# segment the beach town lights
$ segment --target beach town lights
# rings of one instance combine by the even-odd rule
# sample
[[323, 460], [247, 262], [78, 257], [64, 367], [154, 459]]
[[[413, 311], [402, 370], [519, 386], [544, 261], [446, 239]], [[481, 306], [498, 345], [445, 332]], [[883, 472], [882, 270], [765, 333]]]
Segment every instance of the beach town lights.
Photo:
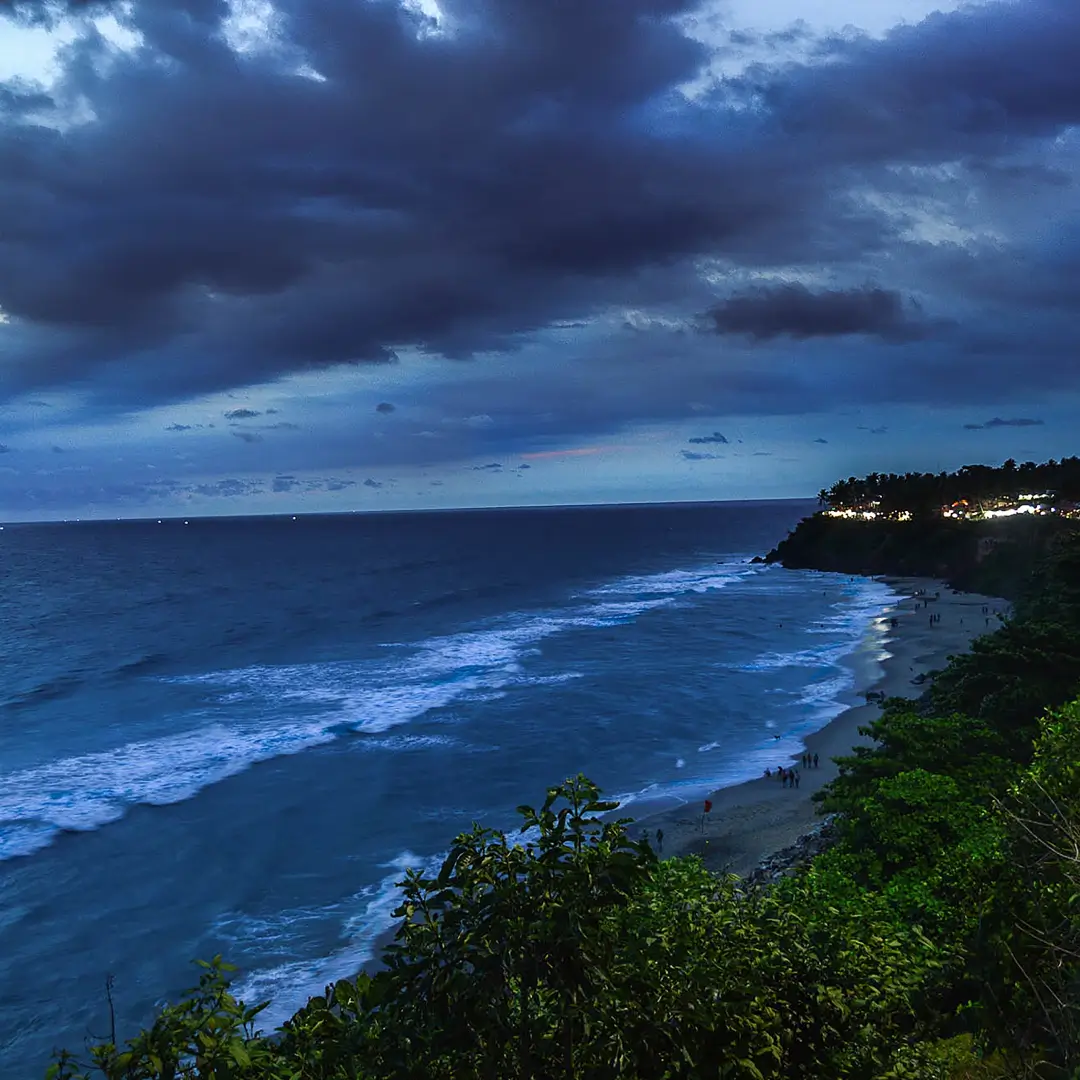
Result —
[[[902, 521], [911, 520], [913, 514], [907, 510], [888, 512], [883, 512], [876, 509], [869, 509], [861, 507], [854, 508], [831, 508], [824, 511], [824, 515], [832, 517], [862, 520], [898, 520]], [[880, 505], [876, 503], [870, 505], [875, 506]]]
[[[1056, 515], [1068, 518], [1080, 518], [1080, 506], [1059, 499], [1052, 493], [1024, 493], [1011, 497], [1003, 497], [976, 503], [963, 499], [941, 508], [940, 513], [944, 518], [962, 520], [981, 520], [1012, 517], [1022, 515]], [[824, 516], [865, 521], [880, 520], [911, 521], [914, 513], [909, 510], [880, 510], [880, 499], [858, 505], [829, 507], [822, 512]]]
[[851, 519], [873, 520], [881, 516], [876, 512], [872, 510], [868, 510], [851, 508], [836, 508], [834, 509], [829, 509], [824, 512], [826, 516]]

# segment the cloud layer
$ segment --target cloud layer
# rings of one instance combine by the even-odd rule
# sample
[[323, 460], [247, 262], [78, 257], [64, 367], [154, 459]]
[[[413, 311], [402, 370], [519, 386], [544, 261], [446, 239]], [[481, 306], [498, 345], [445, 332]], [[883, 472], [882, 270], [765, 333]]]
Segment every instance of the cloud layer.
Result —
[[[102, 2], [78, 10], [109, 10], [136, 46], [118, 51], [85, 16], [54, 86], [0, 83], [0, 401], [25, 405], [64, 398], [70, 421], [124, 423], [153, 409], [215, 400], [200, 412], [154, 419], [154, 438], [174, 440], [185, 471], [265, 469], [264, 486], [303, 470], [446, 465], [496, 480], [486, 462], [532, 451], [541, 455], [655, 422], [729, 426], [728, 416], [815, 414], [846, 405], [967, 404], [993, 419], [962, 425], [970, 430], [1040, 426], [993, 412], [1040, 408], [1018, 394], [1077, 394], [1080, 204], [1073, 178], [1080, 160], [1080, 5], [1073, 0], [1018, 0], [971, 5], [883, 35], [816, 36], [810, 27], [766, 39], [689, 0], [442, 0], [439, 21], [391, 0], [276, 0], [266, 35], [237, 50], [227, 0]], [[0, 429], [9, 462], [28, 454], [35, 431], [67, 449], [63, 424], [28, 412]], [[664, 460], [710, 457], [678, 446], [729, 441], [680, 429]], [[8, 8], [10, 17], [42, 20], [58, 9], [23, 2]], [[280, 386], [285, 419], [251, 391]], [[717, 62], [773, 55], [714, 78]]]

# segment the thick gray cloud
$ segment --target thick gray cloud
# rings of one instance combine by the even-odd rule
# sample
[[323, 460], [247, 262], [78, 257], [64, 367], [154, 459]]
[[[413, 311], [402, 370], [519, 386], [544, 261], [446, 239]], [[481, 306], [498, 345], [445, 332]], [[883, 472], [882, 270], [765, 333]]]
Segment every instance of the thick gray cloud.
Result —
[[711, 435], [706, 436], [692, 437], [687, 440], [691, 444], [728, 444], [729, 441], [722, 433], [714, 431]]
[[683, 460], [695, 462], [710, 460], [719, 460], [724, 456], [722, 455], [711, 453], [683, 450], [679, 452]]
[[[277, 0], [275, 47], [238, 55], [225, 42], [226, 0], [139, 0], [112, 8], [143, 45], [120, 55], [90, 32], [65, 53], [63, 79], [50, 91], [10, 82], [0, 91], [0, 398], [73, 389], [101, 412], [122, 414], [342, 364], [381, 365], [359, 407], [380, 439], [360, 430], [353, 402], [301, 415], [283, 391], [289, 421], [169, 441], [169, 453], [203, 455], [223, 472], [325, 469], [448, 461], [470, 464], [651, 421], [713, 415], [796, 414], [848, 403], [965, 403], [984, 412], [1038, 410], [1017, 391], [1078, 389], [1080, 226], [1075, 128], [1080, 122], [1080, 5], [1073, 0], [1018, 0], [967, 7], [885, 35], [816, 40], [806, 27], [762, 41], [734, 32], [719, 43], [726, 55], [761, 46], [809, 48], [810, 61], [752, 67], [688, 102], [678, 93], [715, 55], [680, 30], [680, 19], [696, 15], [692, 0], [443, 0], [444, 33], [392, 0]], [[459, 360], [501, 350], [500, 365], [451, 365], [425, 387], [410, 383], [413, 348]], [[195, 430], [226, 406], [154, 420], [156, 432]], [[224, 410], [232, 423], [275, 413], [253, 392], [250, 407]], [[19, 450], [36, 417], [0, 429]], [[38, 19], [46, 9], [26, 2], [9, 11]], [[62, 124], [75, 104], [89, 123]]]
[[[277, 56], [237, 59], [220, 35], [225, 3], [185, 0], [168, 6], [136, 2], [128, 21], [146, 45], [101, 73], [102, 42], [91, 34], [75, 47], [57, 101], [84, 98], [99, 120], [61, 134], [42, 128], [7, 124], [0, 150], [15, 167], [5, 170], [3, 233], [11, 237], [0, 262], [19, 261], [18, 280], [0, 289], [0, 305], [19, 324], [38, 363], [15, 364], [8, 381], [21, 389], [102, 370], [120, 353], [162, 356], [154, 371], [135, 365], [120, 386], [149, 399], [249, 383], [312, 365], [393, 360], [396, 343], [416, 343], [460, 357], [544, 324], [561, 309], [586, 310], [640, 265], [703, 250], [737, 225], [740, 210], [757, 215], [767, 209], [724, 163], [729, 154], [653, 133], [641, 113], [657, 95], [694, 74], [707, 55], [669, 20], [692, 9], [688, 0], [601, 0], [575, 7], [530, 1], [512, 7], [460, 0], [445, 7], [458, 28], [450, 38], [416, 36], [423, 19], [386, 0], [346, 5], [329, 0], [285, 0], [276, 5], [286, 52], [303, 59], [326, 80], [298, 78]], [[180, 343], [197, 361], [174, 365], [164, 355]]]
[[865, 334], [896, 342], [910, 341], [924, 336], [929, 331], [907, 310], [898, 292], [878, 288], [864, 288], [815, 292], [802, 285], [793, 284], [769, 288], [762, 288], [729, 297], [711, 309], [708, 318], [716, 332], [722, 334], [744, 334], [761, 341], [786, 335], [797, 339]]
[[[883, 239], [883, 223], [854, 219], [836, 199], [834, 169], [910, 156], [909, 104], [878, 71], [884, 60], [921, 66], [919, 45], [963, 68], [1007, 114], [1016, 95], [1005, 77], [974, 70], [972, 23], [1010, 22], [998, 12], [929, 22], [888, 47], [862, 40], [831, 45], [843, 63], [785, 72], [751, 89], [769, 111], [729, 112], [724, 99], [751, 92], [745, 79], [659, 123], [657, 107], [709, 57], [671, 21], [694, 10], [691, 0], [594, 0], [574, 6], [526, 0], [509, 7], [473, 0], [446, 3], [450, 35], [418, 35], [424, 18], [386, 0], [346, 5], [330, 0], [278, 0], [279, 50], [237, 58], [221, 36], [224, 2], [182, 0], [167, 7], [138, 1], [126, 20], [145, 42], [140, 51], [100, 63], [105, 47], [93, 34], [74, 47], [56, 101], [84, 100], [98, 120], [63, 133], [10, 121], [4, 128], [3, 248], [0, 305], [17, 322], [22, 345], [6, 375], [18, 390], [97, 373], [117, 393], [157, 399], [254, 382], [312, 365], [393, 360], [397, 345], [414, 343], [455, 357], [513, 342], [516, 335], [611, 303], [640, 269], [715, 251], [760, 263], [858, 252]], [[885, 290], [785, 301], [796, 308], [777, 332], [810, 335], [849, 325], [900, 337], [908, 325]], [[1069, 120], [1066, 85], [1055, 85], [1054, 102], [1041, 100], [1044, 77], [1021, 103], [1048, 130]], [[726, 301], [716, 325], [769, 337], [771, 324], [748, 299]], [[969, 121], [933, 113], [932, 135]], [[294, 74], [299, 61], [321, 74], [323, 83]], [[872, 126], [864, 115], [892, 107], [897, 113]], [[1022, 49], [1008, 58], [1010, 71], [1033, 60]], [[1043, 11], [1010, 16], [1023, 30]], [[1001, 147], [1006, 124], [979, 148]], [[117, 378], [117, 355], [134, 362]]]
[[968, 423], [963, 426], [967, 430], [976, 430], [1013, 427], [1023, 427], [1042, 426], [1045, 422], [1040, 419], [1019, 417], [1005, 419], [998, 417], [994, 417], [983, 423]]

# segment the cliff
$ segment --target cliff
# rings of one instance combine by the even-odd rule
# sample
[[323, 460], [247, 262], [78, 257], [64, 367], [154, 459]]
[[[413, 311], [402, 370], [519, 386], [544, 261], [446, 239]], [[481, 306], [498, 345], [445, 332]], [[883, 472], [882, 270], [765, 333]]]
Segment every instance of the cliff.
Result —
[[801, 521], [764, 559], [791, 569], [812, 569], [851, 574], [939, 577], [951, 587], [1014, 599], [1023, 593], [1054, 538], [1063, 532], [1076, 530], [1077, 522], [1055, 517], [1031, 517], [976, 521], [951, 520], [936, 516], [906, 521], [866, 521], [837, 518], [818, 513]]

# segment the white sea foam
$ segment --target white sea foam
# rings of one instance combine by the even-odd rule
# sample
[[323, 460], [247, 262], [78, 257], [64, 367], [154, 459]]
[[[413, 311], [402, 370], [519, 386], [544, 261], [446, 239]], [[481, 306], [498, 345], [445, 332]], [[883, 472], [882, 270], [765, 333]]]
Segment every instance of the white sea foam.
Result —
[[831, 640], [820, 647], [795, 649], [785, 652], [766, 652], [748, 662], [734, 666], [740, 671], [765, 671], [793, 667], [820, 668], [837, 665], [841, 659], [851, 654], [863, 639], [869, 627], [876, 627], [883, 635], [885, 628], [884, 616], [896, 596], [894, 590], [877, 582], [860, 582], [856, 589], [831, 605], [832, 612], [805, 629], [811, 633], [828, 635]]
[[729, 557], [722, 562], [689, 569], [681, 569], [649, 575], [631, 575], [589, 591], [585, 596], [602, 596], [614, 594], [659, 594], [673, 598], [686, 593], [700, 593], [722, 588], [758, 574], [767, 569], [761, 564], [752, 564], [746, 556]]
[[[236, 990], [247, 1001], [270, 999], [272, 1004], [260, 1019], [265, 1031], [279, 1025], [310, 997], [338, 978], [352, 976], [374, 957], [374, 941], [392, 925], [391, 913], [398, 901], [397, 883], [406, 867], [423, 861], [405, 852], [395, 862], [395, 872], [347, 901], [317, 914], [318, 918], [339, 917], [344, 907], [358, 908], [342, 922], [343, 946], [326, 956], [288, 961], [247, 975]], [[531, 681], [521, 675], [518, 660], [541, 637], [572, 626], [606, 624], [606, 619], [632, 617], [646, 609], [636, 602], [596, 605], [586, 612], [565, 613], [557, 621], [545, 616], [527, 619], [511, 628], [426, 642], [419, 664], [428, 673], [459, 673], [463, 667], [471, 668], [473, 678]], [[854, 648], [869, 622], [887, 604], [888, 591], [874, 589], [846, 599], [830, 618], [829, 633], [842, 638], [823, 649], [768, 655], [758, 669], [795, 665], [811, 667], [834, 666], [835, 674], [804, 687], [795, 701], [809, 723], [816, 727], [844, 708], [838, 697], [853, 686], [853, 676], [837, 662]], [[662, 800], [689, 805], [712, 789], [745, 781], [799, 752], [804, 746], [793, 731], [778, 740], [770, 738], [740, 758], [721, 762], [717, 775], [664, 784], [654, 783], [614, 796], [622, 811], [637, 804], [648, 807]], [[739, 576], [715, 574], [708, 578], [678, 572], [667, 577], [663, 589], [655, 579], [627, 579], [596, 592], [605, 596], [634, 590], [646, 592], [642, 584], [654, 586], [656, 605], [673, 602], [673, 592], [721, 587]], [[284, 928], [316, 916], [302, 911], [250, 924], [250, 942], [276, 945]], [[723, 747], [723, 740], [700, 745], [701, 754]], [[576, 673], [565, 673], [532, 681], [566, 680]], [[434, 871], [444, 855], [428, 860], [424, 870]], [[678, 757], [675, 768], [682, 770], [687, 762]]]
[[[316, 959], [294, 959], [247, 975], [236, 990], [247, 1001], [270, 999], [273, 1003], [260, 1019], [266, 1031], [280, 1024], [311, 996], [338, 978], [352, 976], [373, 958], [375, 940], [393, 924], [390, 914], [398, 900], [397, 882], [406, 866], [422, 861], [406, 852], [396, 860], [395, 872], [344, 903], [320, 913], [320, 917], [339, 917], [346, 906], [357, 909], [342, 922], [343, 946]], [[585, 625], [587, 619], [627, 618], [643, 610], [635, 603], [595, 605], [587, 612], [564, 613], [557, 621], [548, 616], [525, 619], [516, 626], [425, 642], [417, 664], [420, 671], [458, 675], [467, 667], [473, 679], [529, 682], [520, 672], [519, 658], [541, 637], [567, 627]], [[818, 727], [844, 708], [839, 696], [853, 687], [853, 676], [838, 661], [856, 646], [868, 623], [888, 602], [887, 590], [850, 596], [830, 618], [833, 639], [826, 648], [769, 655], [758, 669], [783, 666], [832, 667], [835, 673], [804, 686], [794, 703], [804, 716], [804, 725]], [[764, 768], [786, 761], [804, 748], [798, 731], [790, 731], [778, 740], [771, 737], [735, 760], [719, 758], [709, 777], [693, 776], [681, 781], [647, 784], [638, 790], [614, 795], [623, 812], [637, 805], [647, 810], [662, 801], [691, 805], [716, 787], [732, 785], [761, 775]], [[250, 942], [276, 946], [283, 928], [314, 916], [301, 911], [250, 926]], [[723, 748], [723, 739], [701, 744], [699, 754]], [[659, 603], [672, 602], [669, 590], [652, 598]], [[444, 855], [426, 861], [429, 872], [437, 868]], [[677, 575], [673, 583], [683, 589], [689, 579]], [[687, 764], [681, 756], [674, 764], [680, 772]], [[565, 681], [575, 673], [563, 673], [552, 678]]]
[[805, 718], [805, 726], [817, 729], [840, 714], [848, 706], [841, 700], [841, 695], [851, 690], [855, 684], [855, 677], [847, 671], [832, 677], [812, 683], [805, 687], [797, 699], [797, 703]]
[[[623, 578], [577, 597], [566, 608], [530, 613], [513, 613], [476, 628], [412, 643], [388, 643], [386, 659], [273, 666], [263, 665], [160, 680], [203, 686], [213, 691], [215, 721], [189, 731], [50, 762], [0, 777], [0, 861], [40, 850], [62, 830], [90, 830], [121, 818], [131, 805], [176, 803], [261, 761], [308, 750], [350, 732], [376, 736], [453, 704], [494, 701], [514, 689], [552, 685], [582, 677], [576, 670], [538, 676], [524, 671], [522, 662], [535, 653], [543, 640], [565, 632], [617, 626], [675, 602], [681, 595], [721, 588], [758, 571], [743, 560], [730, 560], [694, 569]], [[414, 750], [447, 745], [434, 735], [412, 738], [369, 740], [363, 749], [389, 751]]]
[[269, 1000], [270, 1004], [256, 1021], [262, 1031], [271, 1032], [292, 1016], [311, 996], [322, 994], [326, 986], [342, 978], [352, 978], [375, 957], [376, 941], [394, 926], [393, 912], [401, 902], [399, 884], [407, 869], [414, 868], [426, 874], [436, 873], [445, 858], [445, 852], [426, 858], [404, 851], [383, 866], [393, 871], [341, 902], [318, 909], [295, 909], [267, 918], [252, 918], [234, 913], [219, 920], [215, 930], [241, 947], [261, 948], [270, 944], [277, 952], [287, 947], [289, 940], [296, 941], [296, 929], [307, 923], [335, 920], [339, 923], [341, 944], [331, 952], [315, 958], [299, 958], [246, 973], [233, 987], [233, 993], [248, 1004]]
[[[884, 614], [896, 599], [894, 591], [879, 583], [861, 581], [832, 605], [833, 609], [817, 632], [829, 634], [831, 640], [822, 647], [765, 653], [750, 662], [732, 666], [735, 670], [764, 671], [802, 667], [827, 673], [794, 692], [773, 687], [765, 692], [789, 695], [799, 718], [779, 739], [772, 735], [736, 758], [718, 758], [717, 767], [706, 776], [646, 786], [640, 790], [614, 796], [623, 806], [669, 800], [688, 803], [720, 787], [732, 786], [761, 776], [764, 767], [774, 767], [806, 749], [801, 736], [819, 729], [848, 707], [842, 697], [855, 687], [855, 675], [841, 661], [861, 645], [870, 626], [885, 635]], [[698, 747], [698, 754], [708, 754], [729, 745], [724, 739], [705, 742]], [[887, 652], [878, 644], [872, 643], [871, 658], [880, 660]], [[765, 719], [765, 729], [774, 729], [777, 723], [772, 719]]]

